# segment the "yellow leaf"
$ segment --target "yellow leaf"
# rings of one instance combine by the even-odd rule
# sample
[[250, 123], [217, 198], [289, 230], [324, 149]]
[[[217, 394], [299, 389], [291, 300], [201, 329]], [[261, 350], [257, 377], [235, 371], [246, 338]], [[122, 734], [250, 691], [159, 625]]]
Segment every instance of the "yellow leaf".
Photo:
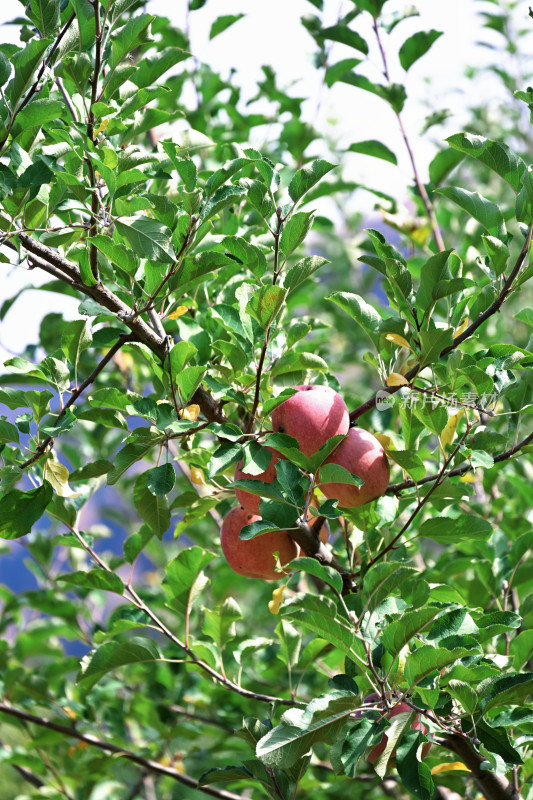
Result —
[[455, 762], [446, 762], [436, 765], [431, 768], [431, 774], [438, 774], [450, 771], [464, 771], [469, 772], [469, 770], [464, 763], [457, 761]]
[[204, 475], [202, 470], [196, 467], [191, 467], [190, 474], [192, 484], [205, 486], [207, 485], [205, 480]]
[[69, 706], [65, 706], [64, 705], [63, 710], [68, 717], [72, 720], [76, 719], [78, 717], [77, 716], [76, 712], [72, 710]]
[[472, 472], [468, 472], [466, 473], [460, 477], [460, 481], [467, 483], [474, 483], [476, 479], [475, 478], [474, 474]]
[[79, 497], [81, 493], [72, 490], [68, 483], [69, 473], [67, 468], [53, 457], [46, 462], [44, 475], [51, 484], [58, 495], [62, 497], [69, 498]]
[[450, 445], [454, 439], [458, 423], [461, 418], [464, 414], [464, 408], [461, 408], [458, 413], [450, 417], [447, 422], [440, 435], [440, 439], [442, 447], [445, 448], [446, 445]]
[[198, 417], [200, 413], [200, 409], [199, 405], [195, 404], [191, 404], [191, 405], [180, 411], [179, 414], [180, 417], [194, 422]]
[[394, 333], [386, 334], [386, 339], [402, 347], [404, 347], [410, 350], [412, 349], [408, 341], [402, 336]]
[[391, 437], [387, 436], [386, 434], [380, 433], [375, 433], [374, 436], [380, 443], [385, 450], [394, 449], [393, 444]]
[[170, 314], [168, 318], [172, 320], [176, 319], [188, 312], [188, 307], [184, 306], [179, 306], [175, 311]]
[[95, 134], [99, 134], [100, 132], [105, 131], [108, 125], [109, 121], [108, 119], [103, 119], [99, 126], [98, 127], [95, 132]]
[[453, 338], [456, 338], [462, 334], [466, 329], [468, 325], [468, 317], [466, 317], [458, 328], [454, 331]]
[[386, 382], [388, 386], [399, 386], [408, 385], [408, 381], [406, 380], [404, 376], [398, 373], [392, 372], [388, 377]]
[[268, 608], [271, 613], [275, 615], [279, 613], [280, 607], [283, 601], [285, 586], [277, 588], [273, 590], [272, 596], [272, 600], [268, 604]]

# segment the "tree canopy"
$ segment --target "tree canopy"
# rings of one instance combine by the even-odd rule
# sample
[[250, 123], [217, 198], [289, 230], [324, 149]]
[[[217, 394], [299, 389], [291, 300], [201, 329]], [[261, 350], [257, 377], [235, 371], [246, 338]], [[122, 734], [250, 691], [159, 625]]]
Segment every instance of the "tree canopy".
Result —
[[[347, 158], [380, 159], [397, 167], [387, 137], [342, 145], [302, 112], [303, 99], [265, 64], [253, 101], [242, 101], [239, 52], [231, 75], [218, 74], [189, 49], [189, 33], [206, 0], [188, 0], [187, 29], [182, 31], [138, 0], [29, 0], [16, 20], [21, 44], [0, 44], [0, 268], [28, 270], [28, 288], [3, 299], [0, 317], [16, 314], [35, 274], [42, 273], [40, 339], [6, 360], [0, 380], [0, 534], [4, 559], [16, 545], [34, 582], [19, 592], [5, 572], [0, 587], [0, 796], [9, 800], [165, 800], [173, 798], [327, 799], [532, 800], [533, 683], [532, 378], [533, 352], [530, 246], [533, 231], [532, 134], [533, 91], [524, 58], [532, 22], [523, 3], [480, 3], [479, 34], [488, 33], [495, 62], [484, 69], [501, 88], [501, 100], [481, 96], [466, 129], [447, 137], [428, 166], [417, 161], [417, 136], [434, 136], [451, 112], [434, 104], [418, 132], [406, 129], [410, 68], [431, 49], [441, 32], [416, 28], [393, 48], [398, 32], [412, 25], [415, 7], [399, 11], [391, 0], [349, 0], [334, 25], [326, 24], [321, 0], [303, 18], [324, 95], [345, 83], [360, 115], [369, 93], [381, 99], [389, 124], [398, 126], [413, 174], [401, 197], [346, 177]], [[242, 501], [257, 509], [236, 532], [232, 547], [267, 549], [276, 534], [298, 555], [286, 565], [279, 548], [269, 547], [268, 571], [280, 568], [274, 582], [237, 573], [220, 537], [223, 522]], [[298, 436], [308, 412], [297, 412], [287, 433], [286, 410], [304, 403], [295, 387], [345, 401], [345, 425], [310, 445]], [[352, 467], [338, 456], [364, 430], [380, 455], [382, 487], [374, 490], [377, 468]], [[68, 321], [49, 306], [51, 293], [78, 299], [78, 318]], [[209, 35], [223, 36], [242, 14], [215, 17]], [[352, 197], [367, 197], [367, 213], [353, 211]], [[370, 501], [349, 506], [366, 488]]]

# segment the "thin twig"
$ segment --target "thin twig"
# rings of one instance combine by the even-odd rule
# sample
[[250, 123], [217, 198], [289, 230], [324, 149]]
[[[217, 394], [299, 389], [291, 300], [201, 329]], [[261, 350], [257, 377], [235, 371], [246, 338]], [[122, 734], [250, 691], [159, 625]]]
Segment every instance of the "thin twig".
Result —
[[175, 769], [139, 755], [135, 753], [87, 733], [83, 733], [72, 727], [68, 727], [43, 717], [39, 717], [4, 703], [0, 703], [0, 713], [8, 715], [27, 723], [33, 724], [61, 734], [69, 738], [74, 738], [87, 744], [109, 752], [126, 759], [136, 764], [149, 772], [169, 777], [186, 786], [223, 800], [242, 800], [241, 796], [227, 791], [207, 786], [200, 786], [198, 781]]
[[[435, 242], [439, 251], [446, 250], [440, 229], [435, 214], [433, 205], [429, 197], [425, 186], [419, 175], [413, 150], [408, 137], [399, 111], [395, 111], [400, 131], [406, 147], [412, 167], [414, 179], [431, 225]], [[373, 26], [380, 52], [383, 65], [383, 73], [387, 81], [391, 83], [386, 54], [381, 40], [380, 31], [377, 19], [373, 19]]]
[[[439, 473], [429, 475], [417, 481], [411, 480], [407, 480], [403, 482], [389, 485], [386, 491], [387, 494], [398, 494], [404, 490], [430, 482], [438, 480], [441, 475], [440, 471]], [[509, 459], [525, 446], [533, 442], [533, 433], [530, 434], [507, 450], [494, 456], [494, 463], [499, 463]], [[474, 469], [471, 463], [466, 463], [447, 472], [443, 475], [443, 479], [460, 476]]]
[[[66, 412], [77, 400], [87, 387], [93, 383], [105, 367], [124, 344], [134, 340], [134, 336], [131, 334], [122, 334], [115, 344], [114, 344], [97, 365], [93, 371], [73, 393], [56, 417], [55, 423], [59, 422]], [[49, 436], [43, 440], [31, 458], [18, 467], [22, 470], [35, 463], [41, 457], [53, 440], [53, 436]]]
[[26, 96], [17, 108], [13, 109], [9, 123], [7, 127], [5, 136], [0, 142], [0, 152], [1, 152], [8, 138], [14, 122], [17, 116], [26, 106], [39, 90], [39, 83], [48, 64], [49, 64], [61, 41], [69, 29], [77, 14], [73, 13], [69, 18], [60, 32], [51, 48], [47, 57], [43, 60], [36, 79], [30, 88]]

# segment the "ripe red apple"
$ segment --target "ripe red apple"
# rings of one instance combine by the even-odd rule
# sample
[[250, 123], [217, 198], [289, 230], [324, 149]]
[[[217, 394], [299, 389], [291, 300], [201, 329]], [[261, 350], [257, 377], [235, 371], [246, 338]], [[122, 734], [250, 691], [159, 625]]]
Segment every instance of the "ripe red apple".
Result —
[[[271, 460], [266, 470], [258, 475], [250, 475], [242, 470], [243, 460], [238, 463], [235, 471], [234, 480], [244, 479], [255, 480], [259, 480], [266, 483], [272, 483], [276, 477], [276, 470], [275, 466], [281, 455], [271, 448], [267, 448], [272, 454]], [[236, 488], [235, 492], [238, 502], [249, 512], [255, 514], [259, 514], [259, 507], [260, 497], [244, 490]]]
[[278, 552], [281, 565], [285, 565], [298, 555], [298, 548], [287, 532], [273, 532], [264, 534], [250, 540], [239, 540], [239, 533], [244, 526], [261, 519], [259, 516], [253, 514], [241, 507], [236, 507], [229, 512], [224, 519], [221, 531], [221, 544], [223, 552], [230, 567], [237, 573], [248, 577], [259, 578], [265, 580], [279, 580], [284, 574], [275, 570], [276, 562], [274, 553]]
[[[368, 752], [366, 757], [370, 764], [374, 764], [379, 758], [387, 746], [388, 738], [386, 733], [384, 733], [380, 742]], [[412, 713], [411, 707], [406, 702], [400, 702], [388, 712], [387, 719], [390, 719], [400, 713]], [[411, 725], [411, 729], [416, 730], [421, 730], [423, 734], [427, 734], [427, 728], [420, 722], [420, 718], [417, 713]], [[380, 695], [374, 693], [365, 698], [364, 703], [366, 704], [378, 701], [381, 699]], [[431, 743], [429, 742], [423, 745], [422, 752], [422, 758], [426, 757], [431, 747]], [[396, 749], [394, 749], [389, 758], [392, 759], [396, 756]], [[362, 717], [361, 711], [355, 716]]]
[[349, 427], [349, 417], [348, 410], [344, 401], [336, 391], [327, 386], [321, 385], [306, 385], [293, 387], [298, 393], [287, 399], [272, 412], [272, 425], [273, 431], [287, 434], [298, 440], [301, 451], [308, 457], [316, 453], [325, 442], [333, 436], [340, 434], [347, 434]]
[[387, 457], [381, 444], [371, 433], [359, 428], [351, 428], [347, 437], [331, 455], [324, 462], [339, 464], [362, 479], [365, 483], [360, 487], [338, 483], [326, 483], [320, 484], [320, 489], [327, 498], [337, 498], [340, 507], [351, 508], [361, 506], [383, 495], [389, 483], [390, 470]]

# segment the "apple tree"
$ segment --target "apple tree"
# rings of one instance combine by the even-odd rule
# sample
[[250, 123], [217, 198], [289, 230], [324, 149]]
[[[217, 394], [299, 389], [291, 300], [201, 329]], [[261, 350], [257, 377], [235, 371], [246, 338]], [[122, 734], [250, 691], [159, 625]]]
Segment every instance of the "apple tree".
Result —
[[[206, 0], [188, 0], [188, 31], [182, 31], [138, 0], [32, 0], [19, 8], [20, 44], [0, 44], [0, 257], [3, 271], [28, 270], [28, 286], [14, 297], [3, 295], [0, 317], [15, 316], [23, 328], [26, 292], [39, 290], [40, 338], [20, 353], [14, 340], [0, 380], [0, 535], [2, 541], [0, 717], [0, 779], [5, 800], [225, 798], [380, 800], [384, 798], [526, 800], [533, 798], [533, 712], [528, 704], [533, 688], [532, 377], [533, 351], [530, 247], [533, 225], [530, 116], [533, 97], [523, 65], [531, 20], [520, 2], [484, 3], [478, 23], [499, 56], [485, 71], [501, 83], [500, 106], [485, 97], [470, 112], [470, 126], [441, 141], [430, 164], [418, 163], [417, 135], [405, 122], [413, 67], [440, 38], [387, 0], [349, 0], [334, 26], [326, 23], [322, 0], [303, 19], [324, 95], [347, 89], [358, 115], [376, 98], [408, 157], [413, 180], [401, 196], [349, 179], [346, 165], [366, 158], [398, 164], [387, 130], [346, 146], [307, 119], [303, 102], [265, 65], [253, 103], [242, 100], [239, 55], [230, 76], [219, 74], [189, 51], [188, 34]], [[423, 124], [427, 137], [444, 124], [450, 112], [435, 105]], [[210, 37], [223, 36], [242, 14], [214, 17]], [[13, 551], [29, 573], [23, 590], [12, 584]], [[368, 466], [354, 444], [365, 440], [379, 460]], [[366, 214], [353, 211], [352, 196], [367, 198]], [[75, 319], [56, 310], [75, 298]], [[329, 424], [334, 403], [343, 424]], [[332, 401], [305, 406], [307, 395]]]

